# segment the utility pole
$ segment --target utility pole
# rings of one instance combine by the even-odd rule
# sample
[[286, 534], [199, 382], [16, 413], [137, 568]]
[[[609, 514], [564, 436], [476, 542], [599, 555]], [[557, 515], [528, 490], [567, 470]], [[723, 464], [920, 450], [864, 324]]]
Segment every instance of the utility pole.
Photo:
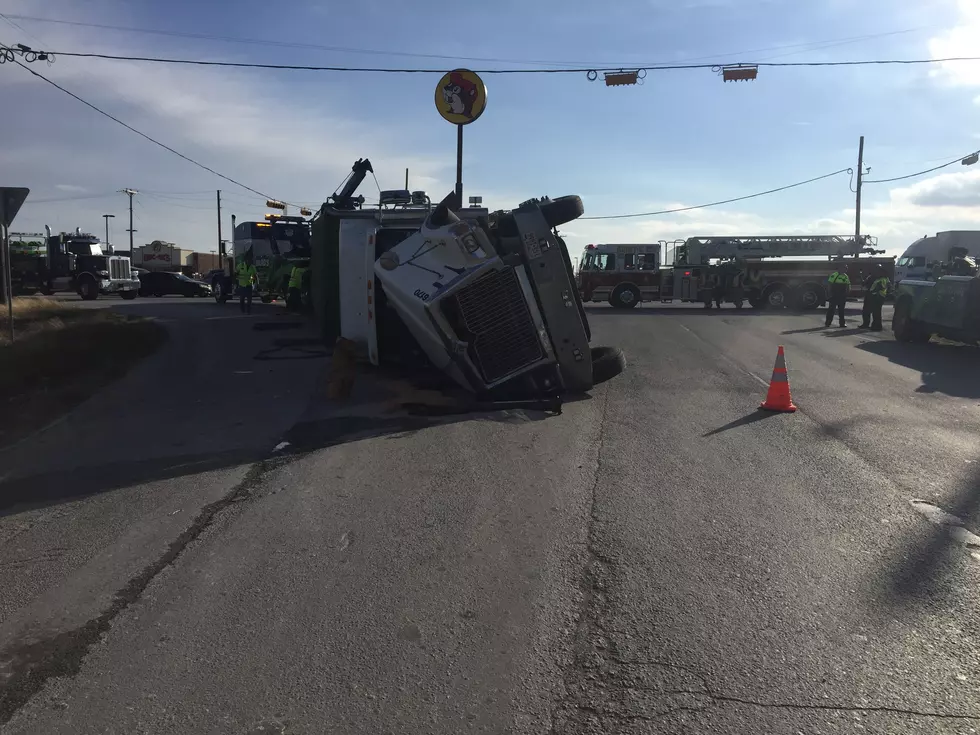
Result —
[[130, 251], [129, 255], [132, 260], [133, 257], [134, 244], [133, 235], [136, 231], [133, 227], [133, 196], [139, 193], [138, 190], [127, 188], [120, 191], [129, 196], [129, 229], [128, 229], [130, 245]]
[[861, 242], [861, 206], [862, 188], [864, 169], [863, 159], [864, 147], [864, 136], [860, 136], [856, 183], [856, 204], [855, 227], [855, 245], [859, 246]]
[[113, 254], [112, 246], [111, 246], [109, 234], [109, 219], [116, 216], [112, 214], [103, 214], [105, 221], [105, 239], [108, 251], [110, 255]]
[[221, 191], [217, 189], [217, 228], [218, 250], [219, 258], [223, 262], [222, 226], [221, 203]]

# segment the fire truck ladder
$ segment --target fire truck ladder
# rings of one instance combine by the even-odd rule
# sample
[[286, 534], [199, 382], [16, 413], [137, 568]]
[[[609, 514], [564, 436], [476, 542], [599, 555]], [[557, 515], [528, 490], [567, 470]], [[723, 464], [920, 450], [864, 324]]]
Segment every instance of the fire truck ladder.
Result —
[[874, 240], [866, 235], [857, 243], [853, 237], [837, 235], [816, 235], [812, 236], [764, 236], [742, 237], [693, 237], [686, 240], [683, 247], [687, 265], [703, 264], [712, 259], [743, 257], [787, 257], [874, 254], [880, 251], [873, 250]]

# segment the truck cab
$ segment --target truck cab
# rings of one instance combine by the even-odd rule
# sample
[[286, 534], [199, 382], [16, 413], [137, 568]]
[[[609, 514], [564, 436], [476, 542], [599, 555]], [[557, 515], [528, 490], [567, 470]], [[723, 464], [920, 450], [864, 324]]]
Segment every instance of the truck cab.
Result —
[[20, 279], [18, 286], [23, 289], [34, 288], [45, 294], [61, 291], [75, 291], [85, 300], [95, 300], [100, 295], [117, 293], [127, 300], [135, 298], [139, 290], [139, 279], [127, 256], [106, 254], [102, 243], [96, 236], [81, 232], [52, 234], [50, 227], [46, 227], [43, 242], [43, 254], [36, 253], [16, 264]]
[[623, 370], [622, 354], [609, 348], [590, 348], [591, 332], [578, 293], [566, 247], [554, 228], [581, 215], [583, 210], [580, 198], [530, 200], [509, 211], [490, 212], [482, 207], [456, 207], [454, 194], [434, 208], [425, 193], [396, 190], [382, 193], [380, 207], [367, 209], [336, 196], [320, 210], [313, 223], [312, 280], [315, 310], [326, 340], [342, 338], [356, 343], [372, 365], [419, 363], [442, 372], [463, 389], [486, 397], [512, 397], [585, 391]]

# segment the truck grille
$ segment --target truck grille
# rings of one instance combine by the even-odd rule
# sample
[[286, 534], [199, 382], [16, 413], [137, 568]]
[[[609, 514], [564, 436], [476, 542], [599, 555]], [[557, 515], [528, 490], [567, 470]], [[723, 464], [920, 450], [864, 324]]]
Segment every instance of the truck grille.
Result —
[[109, 268], [110, 278], [114, 280], [129, 280], [131, 277], [131, 270], [129, 260], [125, 259], [109, 258]]
[[459, 317], [466, 334], [459, 334], [460, 338], [470, 343], [470, 354], [487, 383], [493, 383], [541, 359], [544, 353], [517, 277], [512, 269], [493, 271], [460, 290], [455, 296]]

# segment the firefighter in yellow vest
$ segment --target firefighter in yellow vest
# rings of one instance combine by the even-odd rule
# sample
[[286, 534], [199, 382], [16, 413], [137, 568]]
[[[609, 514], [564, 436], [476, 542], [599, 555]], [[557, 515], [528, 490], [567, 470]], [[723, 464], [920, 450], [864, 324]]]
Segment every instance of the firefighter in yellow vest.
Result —
[[305, 275], [308, 269], [307, 264], [295, 264], [291, 272], [288, 285], [286, 304], [288, 309], [292, 311], [298, 312], [302, 310], [302, 295]]
[[239, 290], [240, 308], [243, 313], [250, 313], [252, 300], [253, 290], [257, 282], [257, 273], [252, 261], [251, 252], [246, 252], [245, 256], [237, 263], [236, 268], [237, 285]]
[[834, 262], [837, 269], [828, 277], [829, 292], [828, 297], [828, 307], [825, 322], [825, 327], [830, 327], [835, 313], [839, 313], [839, 327], [845, 327], [845, 306], [850, 287], [850, 279], [844, 261], [841, 259]]
[[861, 328], [869, 328], [873, 331], [882, 331], [882, 308], [886, 297], [891, 287], [890, 281], [885, 274], [884, 268], [879, 265], [875, 271], [874, 277], [866, 293], [863, 308]]

